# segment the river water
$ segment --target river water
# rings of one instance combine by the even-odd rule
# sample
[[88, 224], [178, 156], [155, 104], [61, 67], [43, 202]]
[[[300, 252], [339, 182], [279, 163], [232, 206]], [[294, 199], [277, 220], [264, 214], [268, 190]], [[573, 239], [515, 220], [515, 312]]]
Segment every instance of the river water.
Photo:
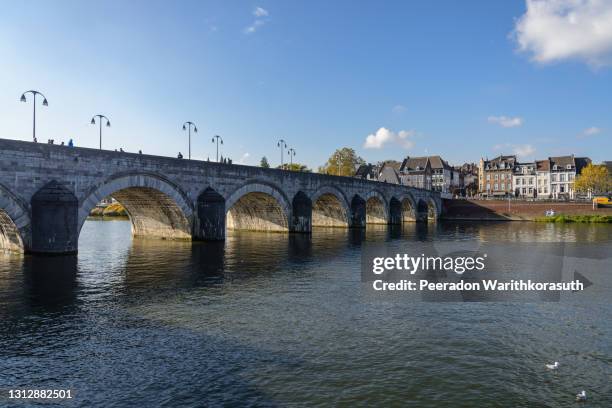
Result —
[[[194, 243], [131, 239], [129, 221], [87, 221], [81, 233], [78, 257], [0, 256], [0, 406], [174, 407], [227, 406], [376, 406], [455, 407], [575, 407], [574, 394], [585, 388], [590, 400], [583, 406], [612, 407], [612, 307], [609, 301], [585, 302], [418, 302], [366, 297], [360, 275], [362, 246], [369, 241], [403, 248], [414, 242], [451, 242], [584, 241], [607, 252], [612, 242], [612, 228], [605, 225], [563, 225], [528, 223], [439, 223], [431, 226], [409, 225], [400, 230], [370, 227], [366, 233], [336, 229], [315, 230], [311, 236], [256, 233], [230, 233], [225, 243]], [[74, 399], [66, 401], [8, 400], [8, 389], [71, 389]], [[557, 360], [562, 367], [551, 373], [544, 364]]]

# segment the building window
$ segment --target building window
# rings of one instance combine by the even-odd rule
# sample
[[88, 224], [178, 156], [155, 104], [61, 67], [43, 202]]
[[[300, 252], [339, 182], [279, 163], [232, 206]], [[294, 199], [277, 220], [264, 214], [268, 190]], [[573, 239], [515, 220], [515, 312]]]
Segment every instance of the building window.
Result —
[[552, 182], [556, 182], [557, 180], [556, 174], [552, 174], [551, 176], [551, 180]]
[[505, 190], [505, 183], [501, 183], [501, 190]]
[[529, 185], [533, 185], [533, 178], [529, 178], [528, 183]]
[[559, 180], [560, 182], [564, 182], [565, 180], [565, 174], [560, 174], [559, 176]]
[[490, 180], [490, 174], [486, 174], [486, 179], [487, 181]]
[[494, 190], [498, 191], [496, 190], [498, 190], [498, 185], [496, 182], [494, 185]]

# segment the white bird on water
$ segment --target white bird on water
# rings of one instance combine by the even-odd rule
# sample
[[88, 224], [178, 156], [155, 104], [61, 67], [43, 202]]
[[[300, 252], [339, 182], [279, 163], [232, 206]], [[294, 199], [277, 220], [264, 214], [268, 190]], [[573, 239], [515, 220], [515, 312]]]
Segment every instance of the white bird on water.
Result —
[[576, 395], [576, 401], [586, 401], [587, 399], [586, 393], [585, 390], [582, 390], [581, 392]]
[[559, 365], [560, 364], [556, 361], [552, 364], [546, 364], [546, 368], [550, 370], [554, 370], [558, 369]]

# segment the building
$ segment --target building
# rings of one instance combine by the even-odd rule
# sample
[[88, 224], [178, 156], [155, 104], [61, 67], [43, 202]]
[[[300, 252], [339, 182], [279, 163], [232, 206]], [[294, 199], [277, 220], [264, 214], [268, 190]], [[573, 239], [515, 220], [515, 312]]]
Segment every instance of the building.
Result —
[[516, 156], [512, 155], [508, 156], [501, 155], [491, 160], [486, 160], [481, 158], [478, 171], [479, 179], [479, 195], [487, 197], [504, 197], [513, 194], [513, 184], [512, 179], [514, 168], [517, 162]]
[[[439, 156], [429, 156], [427, 158], [431, 166], [432, 173], [431, 180], [431, 189], [443, 193], [450, 193], [452, 185], [458, 186], [458, 176], [454, 177], [454, 169], [445, 161]], [[452, 182], [454, 178], [455, 182]]]
[[581, 171], [585, 167], [592, 161], [587, 157], [577, 158], [573, 155], [567, 156], [549, 157], [550, 167], [550, 197], [556, 199], [571, 199], [575, 198], [575, 194], [573, 186], [576, 177]]
[[401, 165], [399, 162], [393, 161], [387, 161], [382, 163], [378, 176], [378, 180], [382, 182], [397, 184], [400, 184], [399, 169]]
[[478, 193], [478, 166], [473, 163], [465, 163], [461, 166], [458, 166], [457, 169], [459, 173], [461, 191], [461, 195], [471, 197]]
[[428, 157], [406, 157], [400, 166], [399, 175], [401, 184], [418, 188], [431, 189], [432, 185], [432, 171], [431, 164]]
[[526, 198], [535, 198], [537, 195], [537, 162], [532, 162], [530, 163], [516, 163], [513, 169], [512, 182], [515, 197]]
[[551, 194], [550, 189], [550, 162], [547, 158], [546, 160], [540, 160], [535, 162], [536, 166], [536, 175], [537, 195], [538, 199], [546, 199], [550, 198]]
[[378, 166], [369, 163], [367, 164], [363, 164], [358, 167], [354, 176], [356, 178], [368, 180], [378, 180], [379, 170]]

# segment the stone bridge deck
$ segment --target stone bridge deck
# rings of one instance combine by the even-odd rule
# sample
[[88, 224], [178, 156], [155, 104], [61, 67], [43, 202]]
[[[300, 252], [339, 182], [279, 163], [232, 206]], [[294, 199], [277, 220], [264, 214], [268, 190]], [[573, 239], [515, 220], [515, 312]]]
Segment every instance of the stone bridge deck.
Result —
[[299, 232], [307, 233], [317, 226], [364, 228], [369, 223], [392, 224], [438, 217], [442, 208], [440, 196], [434, 192], [397, 185], [352, 178], [165, 157], [0, 139], [0, 248], [48, 253], [76, 253], [79, 233], [89, 213], [103, 198], [111, 196], [124, 205], [131, 218], [133, 235], [173, 239], [220, 240], [225, 238], [226, 228], [253, 230]]

